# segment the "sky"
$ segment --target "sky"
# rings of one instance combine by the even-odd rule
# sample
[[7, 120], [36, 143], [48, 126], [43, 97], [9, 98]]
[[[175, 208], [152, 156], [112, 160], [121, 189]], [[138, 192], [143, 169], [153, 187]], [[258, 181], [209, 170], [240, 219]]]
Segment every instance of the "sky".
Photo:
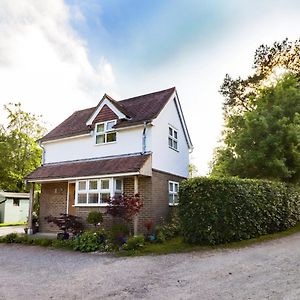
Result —
[[[180, 0], [42, 0], [0, 0], [0, 107], [9, 102], [21, 102], [25, 110], [42, 116], [49, 130], [56, 126], [76, 110], [95, 106], [105, 93], [119, 100], [176, 86], [185, 117], [194, 146], [191, 161], [198, 169], [199, 176], [207, 174], [214, 149], [220, 140], [223, 122], [222, 109], [223, 98], [218, 92], [226, 72], [235, 77], [251, 74], [255, 49], [262, 44], [268, 44], [288, 38], [294, 40], [299, 38], [300, 18], [300, 1], [294, 0], [213, 0]], [[5, 122], [4, 112], [0, 110], [0, 124]]]

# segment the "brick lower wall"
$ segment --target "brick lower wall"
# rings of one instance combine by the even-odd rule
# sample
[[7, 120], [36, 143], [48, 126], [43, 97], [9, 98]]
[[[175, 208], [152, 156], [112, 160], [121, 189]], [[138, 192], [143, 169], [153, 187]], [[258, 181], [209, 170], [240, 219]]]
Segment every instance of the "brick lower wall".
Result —
[[[181, 182], [184, 178], [156, 170], [153, 170], [152, 177], [139, 176], [139, 188], [138, 190], [143, 200], [143, 207], [139, 213], [138, 230], [141, 233], [147, 231], [144, 225], [146, 221], [153, 220], [156, 225], [160, 224], [165, 220], [166, 220], [171, 210], [168, 203], [168, 180]], [[50, 226], [44, 219], [47, 215], [59, 216], [60, 213], [66, 212], [67, 204], [67, 183], [46, 183], [42, 185], [42, 190], [40, 204], [40, 229], [42, 232], [57, 231], [57, 226]], [[86, 223], [86, 219], [90, 211], [100, 211], [104, 214], [106, 210], [105, 207], [76, 207], [76, 215], [81, 217], [86, 227], [91, 227]], [[134, 177], [128, 177], [123, 179], [123, 189], [125, 194], [129, 195], [133, 195], [134, 191]], [[104, 221], [103, 226], [108, 228], [113, 224], [122, 222], [122, 220], [118, 220], [107, 215], [104, 215]]]
[[66, 212], [67, 204], [67, 182], [57, 182], [55, 183], [45, 183], [41, 185], [40, 211], [40, 231], [43, 232], [56, 231], [58, 230], [57, 226], [53, 225], [51, 226], [45, 219], [45, 217], [50, 215], [55, 216], [59, 216], [60, 213]]
[[153, 170], [152, 177], [152, 213], [155, 224], [161, 224], [167, 219], [172, 207], [169, 206], [169, 202], [168, 181], [180, 182], [186, 178], [184, 178], [171, 174], [163, 172], [157, 170]]

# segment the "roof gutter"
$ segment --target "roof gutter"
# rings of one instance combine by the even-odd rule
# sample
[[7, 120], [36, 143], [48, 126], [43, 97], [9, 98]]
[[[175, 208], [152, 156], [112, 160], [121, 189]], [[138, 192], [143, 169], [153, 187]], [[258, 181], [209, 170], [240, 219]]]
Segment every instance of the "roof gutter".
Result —
[[120, 173], [112, 174], [99, 175], [87, 176], [74, 177], [70, 177], [62, 178], [64, 177], [58, 178], [54, 178], [50, 179], [44, 178], [46, 179], [26, 179], [27, 182], [43, 183], [44, 182], [55, 182], [68, 181], [86, 179], [96, 179], [101, 178], [116, 177], [120, 177], [136, 175], [140, 175], [141, 174], [139, 171], [137, 172]]

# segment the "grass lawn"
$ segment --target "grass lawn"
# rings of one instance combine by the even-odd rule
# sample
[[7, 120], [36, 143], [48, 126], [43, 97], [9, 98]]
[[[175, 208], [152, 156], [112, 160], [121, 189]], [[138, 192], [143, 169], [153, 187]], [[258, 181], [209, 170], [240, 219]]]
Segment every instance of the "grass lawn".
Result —
[[28, 223], [26, 222], [21, 222], [19, 223], [0, 223], [0, 227], [15, 226], [25, 225]]
[[259, 243], [284, 237], [295, 233], [300, 232], [300, 222], [296, 226], [285, 231], [277, 233], [260, 236], [261, 237], [231, 243], [213, 246], [192, 245], [184, 242], [182, 237], [178, 237], [167, 241], [164, 243], [147, 243], [141, 250], [137, 251], [126, 251], [118, 253], [118, 255], [123, 256], [132, 256], [153, 255], [157, 255], [175, 253], [179, 253], [197, 251], [204, 251], [216, 249], [235, 249], [244, 247]]

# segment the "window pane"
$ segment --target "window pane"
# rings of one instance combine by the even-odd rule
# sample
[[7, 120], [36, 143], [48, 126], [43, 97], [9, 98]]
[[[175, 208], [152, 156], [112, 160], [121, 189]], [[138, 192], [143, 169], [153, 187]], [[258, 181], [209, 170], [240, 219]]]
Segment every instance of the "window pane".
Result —
[[20, 206], [20, 199], [13, 199], [13, 206]]
[[116, 190], [121, 191], [122, 189], [122, 180], [118, 180], [117, 178], [116, 183]]
[[172, 136], [173, 136], [173, 130], [170, 126], [169, 128], [169, 135]]
[[98, 124], [97, 123], [96, 132], [104, 132], [104, 123], [100, 123], [102, 124]]
[[93, 181], [89, 181], [89, 190], [97, 190], [98, 186], [98, 182], [95, 180], [91, 180]]
[[177, 131], [174, 130], [174, 138], [177, 139]]
[[106, 128], [107, 131], [112, 130], [114, 125], [115, 125], [115, 121], [109, 121], [108, 123], [107, 121]]
[[99, 135], [97, 135], [96, 138], [96, 144], [101, 144], [105, 143], [105, 135], [103, 134]]
[[172, 206], [173, 202], [173, 195], [171, 194], [169, 194], [169, 204], [171, 204]]
[[86, 190], [86, 181], [79, 181], [78, 185], [78, 189], [81, 190]]
[[78, 202], [79, 204], [83, 204], [87, 203], [87, 194], [83, 193], [84, 194], [79, 193], [81, 194], [78, 194]]
[[174, 190], [177, 194], [178, 192], [178, 183], [175, 183], [174, 186], [175, 188]]
[[173, 147], [173, 140], [170, 138], [168, 139], [169, 147]]
[[174, 195], [174, 203], [178, 203], [178, 195]]
[[109, 189], [109, 180], [108, 179], [106, 180], [101, 180], [101, 189]]
[[116, 141], [116, 132], [111, 132], [113, 133], [108, 133], [107, 136], [107, 142], [112, 142]]
[[173, 183], [169, 182], [169, 191], [172, 192], [173, 192]]
[[95, 204], [98, 203], [98, 193], [89, 193], [88, 202], [89, 203]]
[[177, 150], [178, 144], [177, 146], [177, 141], [173, 141], [173, 148]]
[[105, 203], [109, 201], [108, 200], [110, 199], [110, 193], [101, 193], [100, 195], [101, 203]]

